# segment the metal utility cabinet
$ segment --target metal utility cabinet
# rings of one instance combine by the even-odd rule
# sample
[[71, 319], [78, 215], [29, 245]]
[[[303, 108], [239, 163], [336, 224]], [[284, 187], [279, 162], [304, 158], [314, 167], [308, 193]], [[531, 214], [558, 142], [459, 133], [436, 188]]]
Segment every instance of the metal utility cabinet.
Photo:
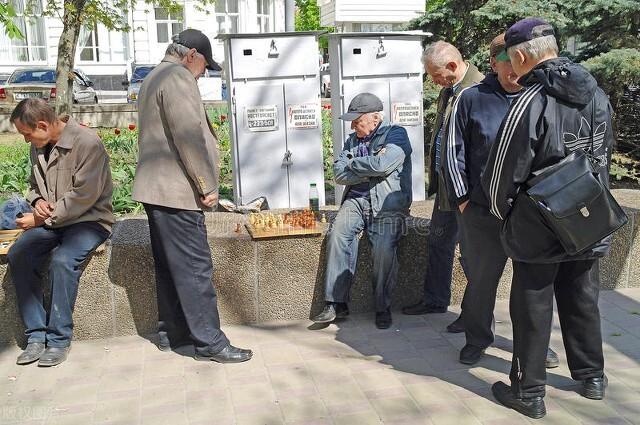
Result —
[[289, 33], [231, 34], [219, 35], [225, 45], [225, 62], [231, 131], [235, 204], [245, 203], [260, 196], [266, 196], [271, 208], [298, 208], [308, 206], [310, 184], [315, 183], [318, 189], [320, 205], [324, 205], [324, 177], [319, 85], [318, 32], [293, 32]]
[[[343, 122], [337, 118], [346, 111], [353, 97], [362, 92], [371, 92], [383, 101], [385, 121], [403, 126], [409, 135], [412, 147], [412, 184], [414, 201], [425, 200], [424, 134], [423, 121], [423, 66], [421, 60], [422, 50], [421, 39], [429, 34], [423, 33], [399, 32], [382, 32], [380, 33], [338, 33], [329, 35], [329, 53], [331, 68], [331, 97], [333, 116], [333, 132], [334, 154], [339, 154], [347, 137], [351, 132], [350, 122]], [[343, 187], [336, 187], [336, 199], [340, 199]]]

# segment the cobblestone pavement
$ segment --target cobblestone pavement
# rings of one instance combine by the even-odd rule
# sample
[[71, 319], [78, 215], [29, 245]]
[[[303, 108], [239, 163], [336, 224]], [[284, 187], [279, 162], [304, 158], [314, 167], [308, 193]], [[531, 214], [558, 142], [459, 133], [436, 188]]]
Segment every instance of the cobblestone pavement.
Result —
[[[254, 349], [255, 357], [248, 363], [232, 365], [198, 362], [189, 357], [189, 350], [164, 354], [144, 337], [126, 337], [104, 340], [75, 342], [67, 362], [56, 368], [44, 369], [33, 365], [15, 366], [18, 347], [0, 347], [0, 424], [108, 424], [315, 424], [517, 424], [529, 422], [526, 418], [497, 404], [490, 393], [489, 385], [497, 380], [506, 380], [510, 363], [511, 331], [506, 301], [500, 301], [496, 307], [497, 339], [480, 363], [471, 368], [457, 362], [458, 351], [464, 344], [464, 336], [443, 333], [444, 326], [456, 317], [455, 312], [414, 317], [395, 314], [392, 328], [385, 331], [376, 330], [371, 315], [357, 315], [321, 330], [310, 330], [308, 321], [279, 322], [261, 326], [229, 326], [224, 328], [234, 344]], [[578, 395], [576, 383], [569, 378], [557, 317], [554, 323], [551, 345], [560, 355], [562, 365], [548, 374], [547, 416], [535, 424], [640, 424], [640, 288], [601, 292], [602, 325], [609, 386], [605, 401], [590, 401]]]

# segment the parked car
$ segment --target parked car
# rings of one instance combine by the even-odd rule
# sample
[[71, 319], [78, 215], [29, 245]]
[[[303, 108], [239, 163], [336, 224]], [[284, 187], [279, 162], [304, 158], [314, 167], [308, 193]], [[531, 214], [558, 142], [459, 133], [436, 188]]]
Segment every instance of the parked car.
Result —
[[321, 96], [324, 98], [330, 98], [331, 96], [330, 68], [330, 63], [324, 63], [320, 65], [320, 72]]
[[141, 85], [144, 79], [151, 71], [156, 65], [134, 65], [130, 80], [123, 80], [122, 84], [127, 87], [127, 103], [135, 103], [137, 100]]
[[[57, 91], [55, 83], [56, 79], [56, 70], [52, 67], [30, 67], [16, 69], [9, 77], [4, 86], [0, 87], [0, 103], [17, 103], [26, 98], [41, 98], [53, 103], [56, 98]], [[73, 85], [73, 102], [80, 104], [94, 104], [98, 103], [97, 93], [93, 88], [93, 83], [81, 70], [74, 70], [75, 79]]]

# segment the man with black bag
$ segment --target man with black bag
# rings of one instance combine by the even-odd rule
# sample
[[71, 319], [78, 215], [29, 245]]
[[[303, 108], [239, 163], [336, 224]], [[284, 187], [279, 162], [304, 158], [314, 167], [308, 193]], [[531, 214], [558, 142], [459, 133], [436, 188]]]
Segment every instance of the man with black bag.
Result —
[[526, 18], [509, 27], [505, 35], [506, 47], [523, 92], [510, 108], [491, 151], [481, 182], [490, 202], [491, 212], [504, 222], [502, 238], [506, 253], [513, 259], [514, 271], [510, 302], [510, 311], [513, 328], [514, 349], [510, 376], [511, 386], [499, 381], [492, 386], [493, 394], [500, 403], [532, 418], [542, 418], [546, 413], [544, 402], [546, 376], [545, 363], [553, 311], [553, 298], [555, 294], [568, 364], [572, 378], [582, 382], [581, 395], [596, 400], [604, 398], [606, 384], [598, 303], [599, 282], [598, 259], [608, 253], [611, 239], [607, 238], [576, 254], [568, 254], [554, 232], [545, 224], [536, 204], [526, 197], [527, 182], [541, 170], [557, 163], [571, 153], [584, 149], [592, 160], [592, 165], [602, 185], [607, 189], [613, 135], [611, 124], [611, 108], [607, 98], [594, 79], [583, 67], [557, 55], [558, 49], [553, 27], [540, 18]]

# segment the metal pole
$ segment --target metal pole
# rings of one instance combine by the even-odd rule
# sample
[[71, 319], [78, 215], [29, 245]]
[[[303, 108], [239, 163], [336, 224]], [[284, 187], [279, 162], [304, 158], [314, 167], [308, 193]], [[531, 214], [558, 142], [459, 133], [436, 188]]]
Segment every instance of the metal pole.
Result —
[[285, 31], [290, 32], [295, 31], [295, 0], [285, 0]]

